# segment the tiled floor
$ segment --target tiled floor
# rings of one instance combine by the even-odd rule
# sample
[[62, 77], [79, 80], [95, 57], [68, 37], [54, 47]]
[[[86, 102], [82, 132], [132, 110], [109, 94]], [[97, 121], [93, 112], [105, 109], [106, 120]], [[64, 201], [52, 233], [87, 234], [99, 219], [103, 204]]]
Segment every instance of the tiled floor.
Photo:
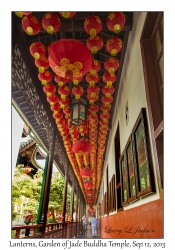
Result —
[[[89, 227], [84, 235], [82, 231], [81, 234], [79, 234], [77, 238], [84, 238], [85, 239], [89, 238], [89, 239], [93, 238], [92, 233], [92, 231], [91, 226], [90, 229]], [[97, 236], [94, 238], [98, 238], [97, 239], [101, 238], [99, 232], [97, 232]]]

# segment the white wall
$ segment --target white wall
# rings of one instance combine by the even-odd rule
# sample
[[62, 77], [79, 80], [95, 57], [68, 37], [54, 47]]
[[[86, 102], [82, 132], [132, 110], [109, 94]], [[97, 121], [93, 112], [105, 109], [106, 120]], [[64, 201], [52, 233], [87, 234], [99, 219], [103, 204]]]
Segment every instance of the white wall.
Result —
[[[110, 181], [115, 171], [115, 156], [114, 139], [118, 124], [119, 124], [120, 136], [120, 149], [122, 153], [138, 116], [140, 112], [141, 108], [147, 108], [147, 104], [146, 97], [144, 80], [143, 69], [141, 54], [140, 39], [146, 15], [146, 12], [135, 12], [134, 15], [134, 19], [132, 31], [130, 33], [122, 71], [116, 104], [114, 112], [114, 116], [112, 125], [112, 129], [110, 133], [106, 156], [103, 173], [103, 179], [106, 180], [106, 168], [108, 164], [108, 176]], [[145, 203], [152, 200], [159, 198], [159, 193], [154, 194], [146, 197], [132, 204], [125, 207], [125, 209], [140, 205], [140, 203]], [[125, 112], [125, 106], [128, 101], [129, 113], [129, 121], [126, 125]], [[156, 185], [156, 190], [157, 188], [156, 172], [154, 173], [155, 177]], [[102, 198], [100, 195], [99, 202], [101, 202]], [[106, 191], [106, 184], [105, 186], [105, 193]]]

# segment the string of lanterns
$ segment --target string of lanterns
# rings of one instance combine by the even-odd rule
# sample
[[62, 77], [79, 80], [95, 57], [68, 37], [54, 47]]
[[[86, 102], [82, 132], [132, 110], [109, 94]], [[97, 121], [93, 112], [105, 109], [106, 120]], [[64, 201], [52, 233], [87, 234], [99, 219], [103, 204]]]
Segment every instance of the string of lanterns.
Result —
[[[116, 82], [117, 76], [115, 72], [119, 69], [119, 61], [115, 56], [122, 50], [122, 40], [115, 35], [106, 41], [106, 50], [109, 54], [109, 58], [104, 63], [105, 72], [102, 77], [104, 84], [101, 90], [102, 94], [101, 105], [97, 105], [100, 91], [98, 84], [100, 77], [98, 73], [101, 68], [101, 63], [97, 60], [93, 59], [92, 54], [96, 54], [104, 45], [102, 37], [100, 33], [102, 29], [102, 20], [97, 16], [93, 15], [86, 18], [84, 22], [84, 29], [89, 35], [86, 45], [78, 40], [74, 39], [62, 39], [51, 43], [47, 48], [40, 42], [35, 42], [31, 44], [29, 50], [34, 59], [34, 63], [38, 69], [38, 77], [42, 85], [51, 109], [58, 129], [62, 137], [67, 154], [83, 193], [90, 207], [92, 207], [97, 195], [94, 191], [99, 189], [101, 179], [103, 159], [107, 134], [109, 129], [109, 123], [111, 106], [115, 89], [113, 85]], [[50, 12], [43, 15], [41, 23], [38, 18], [30, 12], [16, 12], [16, 15], [22, 18], [22, 29], [29, 35], [34, 35], [40, 32], [41, 27], [51, 35], [59, 30], [61, 26], [61, 20], [57, 14]], [[117, 34], [121, 31], [125, 24], [125, 15], [121, 12], [111, 12], [106, 20], [106, 24], [109, 30]], [[84, 92], [84, 88], [79, 85], [84, 76], [88, 84], [86, 100], [83, 98]], [[58, 12], [63, 18], [71, 18], [76, 15], [76, 12]], [[58, 88], [52, 83], [53, 79], [57, 83]], [[96, 112], [100, 112], [99, 118]], [[70, 100], [70, 93], [73, 97]]]

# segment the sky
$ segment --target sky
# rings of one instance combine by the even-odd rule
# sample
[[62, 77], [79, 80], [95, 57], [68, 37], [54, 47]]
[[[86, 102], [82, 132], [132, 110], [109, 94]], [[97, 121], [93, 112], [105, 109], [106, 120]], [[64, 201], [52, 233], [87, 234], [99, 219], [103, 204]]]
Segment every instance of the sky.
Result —
[[[1, 145], [0, 143], [1, 165], [0, 185], [1, 203], [0, 210], [2, 215], [6, 215], [1, 217], [0, 235], [4, 237], [1, 241], [1, 245], [2, 249], [7, 249], [9, 246], [11, 223], [10, 219], [11, 209], [11, 202], [9, 198], [11, 194], [11, 160], [10, 156], [11, 144], [11, 11], [20, 11], [24, 10], [28, 11], [37, 10], [43, 11], [47, 10], [52, 11], [56, 9], [60, 11], [68, 10], [77, 11], [86, 11], [90, 10], [103, 11], [119, 10], [126, 11], [164, 11], [165, 28], [164, 37], [164, 42], [165, 46], [164, 51], [164, 55], [165, 61], [164, 66], [165, 70], [164, 79], [165, 84], [164, 101], [164, 176], [165, 174], [164, 181], [165, 185], [164, 194], [164, 206], [165, 210], [164, 219], [165, 226], [164, 235], [162, 242], [166, 242], [166, 249], [173, 249], [172, 247], [174, 236], [174, 224], [175, 218], [174, 207], [175, 203], [174, 201], [175, 165], [174, 161], [175, 141], [174, 129], [175, 125], [175, 113], [173, 110], [175, 99], [174, 61], [174, 26], [175, 22], [174, 5], [174, 1], [153, 0], [139, 1], [134, 0], [116, 1], [96, 1], [92, 0], [84, 1], [73, 1], [69, 0], [63, 1], [54, 1], [50, 0], [49, 2], [32, 0], [28, 1], [1, 1], [1, 11], [0, 20], [1, 26], [0, 53], [1, 57], [0, 61], [1, 71], [1, 85], [0, 112], [1, 116], [0, 127]], [[2, 37], [3, 34], [8, 35], [7, 38]], [[161, 242], [161, 240], [156, 240], [157, 242]], [[146, 249], [144, 246], [142, 249]]]

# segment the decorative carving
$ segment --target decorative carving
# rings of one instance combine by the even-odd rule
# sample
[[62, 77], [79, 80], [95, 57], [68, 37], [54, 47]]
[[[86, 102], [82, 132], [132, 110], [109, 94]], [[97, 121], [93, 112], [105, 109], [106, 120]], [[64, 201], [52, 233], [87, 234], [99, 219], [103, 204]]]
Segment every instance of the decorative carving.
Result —
[[[52, 140], [53, 134], [53, 128], [51, 122], [50, 122], [44, 107], [41, 101], [37, 92], [34, 84], [26, 66], [20, 51], [17, 45], [15, 45], [12, 61], [12, 86], [21, 90], [26, 94], [26, 98], [29, 105], [32, 110], [33, 110], [36, 121], [40, 126], [39, 130], [43, 129], [46, 131], [47, 141], [48, 139], [48, 144], [44, 143], [48, 151], [52, 148], [53, 138]], [[59, 161], [59, 166], [60, 164], [65, 168], [66, 168], [68, 164], [68, 160], [67, 156], [64, 151], [58, 139], [58, 137], [56, 137], [54, 154], [59, 156], [58, 157]], [[24, 114], [27, 118], [27, 116], [24, 111]], [[40, 138], [41, 140], [45, 138]]]

